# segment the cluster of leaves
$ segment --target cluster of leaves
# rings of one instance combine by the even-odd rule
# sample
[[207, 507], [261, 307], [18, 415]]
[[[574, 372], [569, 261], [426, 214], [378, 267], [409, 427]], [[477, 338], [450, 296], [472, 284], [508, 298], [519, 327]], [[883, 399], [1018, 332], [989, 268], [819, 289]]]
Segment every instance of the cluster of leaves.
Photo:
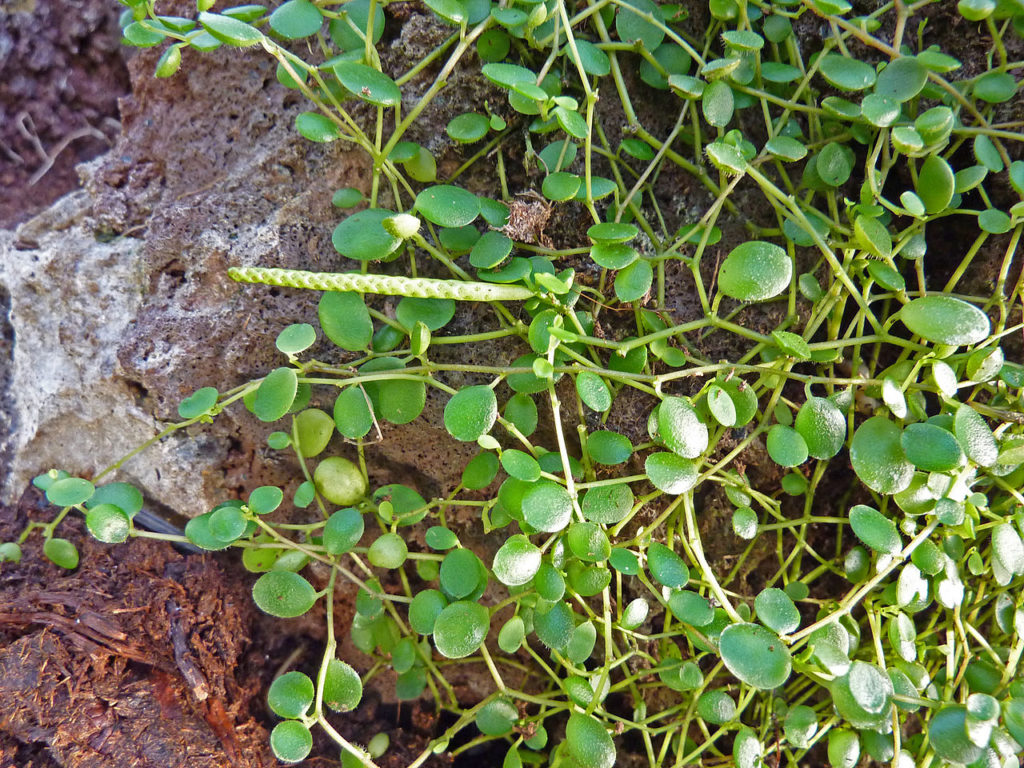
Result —
[[[958, 80], [962, 62], [908, 32], [928, 3], [887, 3], [860, 17], [846, 0], [709, 1], [701, 36], [688, 31], [686, 7], [643, 0], [514, 0], [424, 0], [452, 35], [407, 73], [386, 72], [377, 48], [387, 20], [377, 0], [246, 5], [216, 12], [203, 0], [196, 19], [161, 16], [147, 2], [125, 2], [124, 38], [132, 46], [165, 46], [155, 74], [171, 77], [182, 64], [182, 50], [261, 45], [277, 62], [278, 80], [311, 100], [294, 125], [305, 139], [359, 146], [374, 169], [371, 193], [339, 189], [332, 202], [347, 214], [334, 230], [333, 244], [373, 285], [370, 264], [430, 258], [455, 280], [379, 285], [404, 294], [391, 317], [358, 292], [323, 293], [318, 326], [293, 324], [276, 339], [287, 364], [227, 393], [204, 387], [183, 403], [175, 429], [209, 419], [238, 399], [262, 422], [285, 422], [268, 445], [295, 454], [305, 478], [288, 501], [282, 488], [261, 487], [190, 521], [185, 536], [204, 550], [240, 547], [258, 606], [274, 616], [295, 617], [325, 602], [329, 639], [316, 679], [293, 670], [274, 681], [269, 705], [281, 718], [271, 745], [284, 762], [304, 759], [317, 724], [341, 745], [346, 763], [373, 765], [385, 744], [353, 745], [334, 730], [325, 711], [357, 707], [364, 682], [394, 669], [400, 700], [426, 696], [459, 719], [412, 764], [418, 766], [473, 724], [480, 732], [455, 752], [504, 739], [507, 768], [529, 763], [610, 768], [625, 739], [653, 765], [798, 763], [821, 746], [834, 768], [852, 768], [863, 754], [894, 765], [1016, 765], [1024, 748], [1024, 687], [1017, 679], [1024, 642], [1024, 366], [1005, 358], [1003, 343], [1022, 333], [1019, 243], [1024, 224], [1024, 162], [1012, 160], [1020, 125], [999, 123], [1002, 105], [1021, 97], [1006, 43], [1024, 34], [1024, 6], [1014, 0], [961, 0], [956, 12], [990, 43], [988, 68]], [[442, 423], [452, 438], [479, 446], [450, 495], [429, 500], [404, 485], [368, 486], [363, 445], [421, 417], [430, 387], [447, 397]], [[52, 534], [65, 513], [78, 508], [98, 540], [124, 542], [143, 500], [137, 490], [50, 472], [35, 481], [63, 511], [44, 531], [47, 557], [67, 568], [78, 564], [74, 546]], [[503, 103], [451, 119], [447, 136], [472, 156], [442, 180], [433, 153], [405, 136], [473, 51]], [[522, 159], [547, 202], [590, 217], [587, 244], [556, 248], [540, 225], [523, 226], [508, 190], [505, 156]], [[346, 584], [358, 590], [350, 638], [374, 662], [363, 678], [336, 656], [333, 595]], [[467, 365], [434, 360], [439, 345], [488, 344], [507, 337], [524, 345], [512, 365]], [[710, 499], [719, 493], [731, 507], [731, 537], [748, 545], [729, 567], [705, 555]], [[490, 301], [490, 328], [446, 335], [461, 301], [489, 301], [488, 284], [524, 288], [522, 304]], [[485, 665], [495, 689], [469, 710], [461, 707], [445, 674], [453, 662]], [[695, 178], [707, 199], [698, 218], [683, 217], [655, 193], [661, 178]], [[949, 273], [928, 247], [952, 216], [976, 238]], [[461, 542], [450, 520], [455, 511], [477, 513], [483, 532], [502, 531], [499, 549], [479, 554]], [[651, 401], [646, 429], [628, 435], [606, 427], [618, 404], [637, 394]], [[482, 196], [453, 183], [472, 163], [493, 162], [502, 200]], [[754, 488], [741, 463], [761, 445], [779, 471], [778, 484]], [[711, 271], [705, 256], [724, 235], [718, 223], [744, 226], [749, 234]], [[666, 136], [645, 125], [639, 98], [657, 98], [677, 115]], [[781, 324], [766, 332], [746, 326], [750, 305], [764, 302], [780, 310]], [[681, 323], [671, 313], [679, 284], [692, 285], [700, 316]], [[737, 352], [732, 361], [705, 360], [701, 344], [726, 337]], [[985, 251], [1004, 250], [992, 279], [969, 280]], [[320, 337], [346, 354], [343, 366], [308, 356]], [[417, 99], [402, 91], [433, 64], [438, 73]], [[765, 576], [757, 594], [747, 594], [740, 574], [756, 566]], [[826, 30], [812, 45], [794, 35], [794, 22]], [[313, 562], [329, 566], [320, 590], [301, 571]], [[309, 521], [281, 526], [272, 521], [283, 504]], [[739, 209], [738, 190], [761, 200], [762, 210]], [[307, 276], [283, 270], [277, 284], [302, 286]], [[0, 558], [17, 559], [17, 544], [3, 544]], [[415, 525], [427, 548], [410, 548]]]

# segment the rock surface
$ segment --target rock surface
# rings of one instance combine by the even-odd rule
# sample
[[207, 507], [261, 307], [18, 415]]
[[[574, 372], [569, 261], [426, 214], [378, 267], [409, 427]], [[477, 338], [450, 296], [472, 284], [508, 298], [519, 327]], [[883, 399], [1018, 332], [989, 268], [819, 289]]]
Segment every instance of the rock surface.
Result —
[[[370, 172], [365, 156], [340, 145], [315, 145], [298, 137], [291, 125], [305, 100], [278, 84], [272, 62], [260, 52], [233, 49], [204, 54], [186, 51], [180, 73], [163, 81], [151, 77], [159, 51], [151, 48], [130, 55], [131, 93], [120, 101], [121, 135], [111, 152], [79, 169], [84, 188], [12, 231], [0, 230], [0, 300], [9, 307], [10, 366], [0, 388], [7, 417], [0, 426], [0, 473], [3, 499], [16, 499], [33, 475], [55, 466], [90, 477], [176, 419], [176, 405], [196, 388], [213, 385], [224, 392], [284, 363], [272, 341], [287, 324], [315, 319], [316, 294], [233, 284], [225, 275], [230, 263], [247, 263], [321, 270], [341, 268], [329, 236], [339, 217], [329, 204], [332, 191], [345, 185], [368, 189]], [[187, 517], [201, 513], [217, 502], [265, 483], [296, 484], [296, 469], [263, 461], [269, 429], [236, 405], [208, 428], [166, 439], [124, 465], [117, 477], [140, 484], [148, 497]], [[426, 496], [456, 483], [459, 465], [438, 455], [438, 440], [460, 451], [437, 427], [439, 417], [392, 429], [372, 451], [371, 480], [415, 483]], [[398, 52], [408, 47], [407, 32], [395, 41]], [[314, 348], [321, 359], [338, 351]], [[330, 451], [351, 451], [339, 441]]]

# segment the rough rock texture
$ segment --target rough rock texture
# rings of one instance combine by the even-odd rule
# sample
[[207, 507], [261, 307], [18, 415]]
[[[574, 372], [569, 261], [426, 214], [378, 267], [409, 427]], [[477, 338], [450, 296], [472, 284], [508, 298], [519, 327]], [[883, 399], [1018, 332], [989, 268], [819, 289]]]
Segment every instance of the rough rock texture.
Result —
[[[10, 306], [7, 336], [13, 338], [9, 380], [0, 382], [10, 416], [0, 427], [0, 467], [4, 499], [16, 498], [32, 475], [56, 465], [75, 473], [93, 474], [176, 418], [177, 403], [201, 385], [227, 390], [283, 364], [272, 340], [286, 324], [315, 318], [316, 294], [233, 284], [224, 274], [232, 262], [326, 270], [342, 268], [329, 236], [340, 216], [329, 205], [331, 191], [345, 185], [368, 189], [370, 169], [364, 155], [340, 145], [315, 145], [298, 137], [290, 125], [305, 100], [277, 83], [272, 62], [261, 51], [224, 50], [202, 55], [186, 50], [181, 71], [169, 80], [154, 80], [152, 72], [158, 49], [136, 52], [128, 62], [133, 92], [119, 102], [124, 132], [111, 152], [80, 170], [84, 189], [12, 232], [0, 231], [0, 302]], [[296, 471], [264, 461], [266, 427], [237, 406], [210, 428], [168, 438], [125, 465], [119, 477], [139, 483], [151, 498], [189, 517], [223, 499], [262, 483], [295, 483]], [[465, 455], [429, 418], [389, 431], [384, 441], [372, 449], [371, 473], [380, 482], [412, 482], [426, 494], [442, 492], [456, 482], [459, 463], [439, 454], [439, 444]], [[321, 358], [338, 353], [324, 345], [313, 350]], [[403, 36], [395, 49], [404, 50], [408, 42]], [[427, 410], [437, 416], [439, 402]], [[331, 450], [350, 450], [340, 443]]]

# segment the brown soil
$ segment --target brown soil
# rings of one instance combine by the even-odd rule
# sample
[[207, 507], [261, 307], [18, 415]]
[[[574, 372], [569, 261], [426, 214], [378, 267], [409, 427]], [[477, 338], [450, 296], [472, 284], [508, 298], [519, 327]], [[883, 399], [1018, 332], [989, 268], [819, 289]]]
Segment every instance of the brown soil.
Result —
[[[314, 675], [322, 639], [323, 616], [292, 621], [271, 620], [256, 609], [249, 594], [250, 577], [233, 556], [183, 555], [166, 543], [139, 539], [122, 546], [106, 546], [88, 538], [79, 519], [68, 519], [57, 532], [80, 547], [80, 566], [71, 572], [57, 567], [43, 557], [38, 534], [27, 539], [21, 563], [0, 565], [0, 764], [0, 768], [264, 768], [278, 765], [269, 748], [268, 733], [277, 719], [267, 709], [264, 696], [271, 680], [292, 666]], [[334, 717], [333, 726], [351, 741], [364, 742], [379, 731], [389, 734], [391, 745], [380, 766], [405, 766], [422, 751], [439, 726], [436, 717], [416, 703], [399, 708], [383, 703], [371, 689], [357, 712]], [[13, 541], [30, 521], [46, 522], [53, 510], [36, 490], [30, 488], [16, 506], [0, 506], [0, 541]], [[350, 624], [352, 607], [339, 603], [337, 621], [342, 627]], [[337, 766], [338, 760], [322, 757], [305, 761], [308, 766]], [[313, 754], [338, 755], [323, 738]], [[439, 758], [428, 765], [445, 765]]]
[[[82, 565], [72, 572], [56, 567], [43, 557], [37, 536], [27, 540], [19, 566], [4, 565], [0, 575], [0, 700], [7, 702], [0, 717], [0, 765], [54, 765], [82, 767], [187, 765], [208, 768], [227, 765], [251, 768], [273, 765], [264, 728], [253, 716], [260, 708], [262, 668], [260, 653], [252, 651], [252, 631], [258, 617], [242, 583], [210, 557], [184, 557], [163, 543], [140, 540], [127, 547], [108, 547], [87, 538], [79, 521], [67, 521], [59, 532], [80, 546]], [[27, 522], [53, 513], [35, 490], [27, 492], [16, 507], [0, 508], [0, 539], [15, 540]]]
[[10, 228], [37, 213], [78, 185], [75, 166], [108, 150], [119, 130], [117, 99], [128, 92], [128, 75], [123, 62], [117, 20], [122, 7], [115, 3], [95, 0], [14, 0], [0, 4], [0, 228]]

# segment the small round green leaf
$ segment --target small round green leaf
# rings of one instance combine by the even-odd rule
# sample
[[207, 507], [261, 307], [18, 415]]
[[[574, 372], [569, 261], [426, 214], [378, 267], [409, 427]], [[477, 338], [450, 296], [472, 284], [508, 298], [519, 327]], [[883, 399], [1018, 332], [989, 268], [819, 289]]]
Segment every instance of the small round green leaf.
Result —
[[948, 296], [935, 295], [917, 298], [902, 307], [899, 312], [900, 318], [910, 331], [931, 342], [953, 346], [974, 344], [987, 338], [991, 329], [988, 317], [982, 310], [960, 299]]
[[800, 625], [800, 614], [792, 600], [787, 593], [780, 589], [772, 587], [763, 590], [755, 597], [754, 606], [758, 620], [767, 627], [781, 634], [786, 634], [795, 630]]
[[139, 512], [142, 508], [144, 501], [142, 493], [132, 485], [122, 482], [114, 482], [96, 488], [93, 494], [85, 505], [89, 508], [102, 504], [111, 504], [117, 507], [130, 518]]
[[123, 36], [123, 43], [135, 47], [152, 47], [158, 45], [167, 37], [163, 31], [154, 29], [148, 25], [152, 22], [143, 22], [135, 21], [125, 26], [122, 32]]
[[314, 34], [319, 31], [323, 23], [323, 17], [316, 5], [308, 0], [289, 0], [276, 8], [269, 18], [269, 25], [275, 32], [288, 39], [300, 39]]
[[758, 519], [756, 514], [749, 506], [743, 506], [734, 510], [732, 517], [732, 527], [735, 534], [741, 538], [748, 540], [752, 539], [757, 535], [758, 523]]
[[719, 271], [718, 282], [719, 290], [726, 295], [743, 302], [762, 301], [778, 295], [788, 287], [792, 277], [792, 262], [784, 249], [775, 244], [763, 241], [748, 241], [734, 248], [726, 258]]
[[716, 127], [725, 127], [732, 118], [734, 110], [734, 97], [732, 89], [724, 79], [717, 79], [708, 84], [705, 88], [701, 97], [702, 114], [709, 124]]
[[578, 175], [565, 172], [556, 172], [547, 175], [542, 183], [542, 195], [549, 200], [560, 202], [574, 198], [583, 180]]
[[290, 671], [280, 676], [273, 681], [268, 692], [268, 705], [273, 712], [283, 718], [299, 718], [305, 715], [315, 695], [315, 689], [312, 680], [306, 675], [297, 671]]
[[618, 547], [613, 547], [609, 559], [609, 564], [617, 571], [628, 576], [634, 576], [638, 574], [640, 570], [639, 561], [637, 557], [632, 551]]
[[540, 567], [533, 581], [533, 585], [539, 596], [548, 602], [556, 603], [562, 599], [565, 591], [565, 580], [560, 571], [548, 562], [543, 562]]
[[493, 481], [496, 476], [499, 465], [499, 460], [494, 454], [488, 451], [483, 451], [472, 458], [467, 464], [462, 473], [462, 483], [468, 490], [477, 490], [487, 487]]
[[605, 412], [611, 407], [612, 399], [608, 386], [600, 376], [587, 370], [577, 374], [576, 383], [576, 390], [584, 404], [597, 412]]
[[915, 97], [924, 87], [927, 82], [928, 70], [913, 56], [902, 56], [889, 63], [878, 75], [875, 87], [875, 94], [901, 104]]
[[1017, 89], [1017, 84], [1012, 75], [1006, 72], [989, 71], [979, 77], [974, 86], [974, 95], [983, 101], [995, 104], [1007, 102], [1014, 97]]
[[805, 441], [809, 455], [818, 459], [829, 459], [836, 455], [841, 449], [846, 437], [846, 420], [841, 411], [831, 401], [824, 398], [811, 397], [801, 407], [794, 421], [794, 427]]
[[485, 136], [489, 129], [489, 122], [487, 117], [478, 113], [464, 113], [453, 118], [448, 124], [446, 128], [448, 134], [452, 139], [461, 143], [471, 143], [479, 140]]
[[649, 604], [644, 598], [635, 598], [624, 608], [620, 625], [627, 629], [637, 629], [646, 619], [649, 612]]
[[481, 385], [463, 388], [452, 397], [444, 408], [444, 426], [452, 436], [459, 440], [469, 442], [476, 441], [480, 436], [489, 432], [497, 418], [497, 403], [493, 390], [489, 387]]
[[585, 562], [601, 562], [608, 559], [611, 548], [607, 535], [599, 525], [590, 522], [578, 523], [570, 525], [566, 539], [570, 549], [574, 555]]
[[846, 91], [860, 91], [868, 88], [875, 84], [876, 78], [875, 69], [869, 64], [850, 57], [834, 54], [828, 54], [819, 59], [819, 70], [828, 82], [839, 89]]
[[506, 540], [495, 554], [492, 569], [496, 578], [507, 586], [517, 586], [525, 584], [532, 580], [540, 567], [542, 554], [540, 550], [524, 535], [516, 534]]
[[447, 527], [436, 525], [428, 529], [425, 535], [425, 541], [430, 548], [439, 551], [444, 551], [452, 548], [458, 545], [459, 541], [457, 535]]
[[981, 21], [990, 16], [997, 7], [995, 0], [959, 0], [957, 7], [961, 15], [966, 19], [973, 22]]
[[1017, 743], [1024, 743], [1024, 700], [1017, 698], [1004, 701], [1003, 706], [1003, 719], [1006, 729]]
[[481, 71], [484, 76], [499, 86], [510, 88], [518, 83], [531, 82], [536, 82], [537, 75], [525, 67], [501, 62], [484, 64]]
[[268, 614], [283, 618], [297, 617], [307, 612], [316, 601], [317, 596], [315, 591], [308, 581], [298, 574], [287, 571], [272, 571], [262, 575], [253, 586], [253, 598], [259, 608]]
[[836, 728], [828, 733], [827, 750], [829, 764], [834, 768], [854, 768], [860, 757], [860, 744], [857, 732], [846, 728]]
[[357, 707], [362, 697], [362, 682], [358, 674], [350, 665], [337, 659], [331, 659], [328, 663], [324, 684], [324, 691], [323, 702], [332, 710], [338, 712], [350, 711]]
[[313, 744], [312, 735], [307, 727], [297, 720], [286, 720], [276, 725], [270, 735], [270, 742], [272, 750], [278, 759], [286, 763], [297, 763], [303, 761], [311, 751]]
[[46, 489], [46, 497], [49, 502], [57, 506], [64, 507], [86, 503], [93, 496], [95, 489], [92, 483], [82, 478], [72, 477], [66, 477], [56, 481]]
[[640, 256], [635, 249], [624, 243], [602, 243], [595, 243], [590, 252], [591, 258], [597, 265], [607, 269], [624, 269], [637, 260]]
[[672, 588], [682, 588], [689, 582], [689, 571], [683, 559], [671, 549], [659, 542], [651, 542], [647, 552], [648, 567], [653, 578], [662, 585]]
[[957, 468], [964, 461], [964, 455], [955, 436], [948, 430], [931, 423], [912, 423], [905, 428], [901, 437], [901, 444], [907, 459], [919, 469], [930, 472], [943, 472]]
[[620, 301], [626, 303], [641, 300], [651, 288], [654, 272], [650, 262], [644, 259], [638, 259], [619, 271], [616, 276], [614, 286], [616, 298]]
[[521, 646], [526, 634], [525, 625], [521, 617], [515, 615], [505, 623], [499, 633], [498, 640], [498, 645], [500, 649], [506, 653], [511, 654], [515, 653]]
[[724, 426], [734, 426], [736, 422], [736, 407], [731, 396], [720, 385], [714, 384], [707, 389], [706, 400], [708, 410], [718, 423]]
[[[421, 414], [425, 405], [426, 387], [423, 381], [392, 379], [386, 379], [368, 383], [363, 386], [371, 401], [375, 415], [395, 424], [403, 424], [411, 422]], [[405, 367], [402, 361], [392, 358], [376, 358], [359, 367], [360, 373], [391, 371], [400, 371]]]
[[[612, 485], [600, 486], [589, 489], [582, 499], [581, 508], [583, 515], [587, 520], [597, 523], [609, 525], [620, 522], [630, 511], [635, 501], [635, 497], [627, 483], [618, 483]], [[663, 454], [670, 457], [672, 454]]]
[[850, 512], [850, 524], [855, 534], [865, 545], [878, 552], [885, 554], [897, 554], [902, 548], [902, 541], [894, 523], [876, 510], [865, 505], [855, 505]]
[[447, 299], [405, 297], [399, 301], [395, 311], [396, 317], [401, 324], [409, 329], [413, 329], [418, 322], [422, 322], [431, 332], [439, 330], [449, 323], [454, 316], [455, 310], [455, 300]]
[[447, 658], [454, 659], [463, 658], [472, 654], [479, 648], [487, 634], [489, 626], [489, 615], [487, 609], [477, 603], [466, 601], [459, 601], [446, 606], [437, 617], [433, 627], [434, 643], [440, 653]]
[[789, 162], [796, 162], [803, 159], [808, 153], [806, 146], [796, 139], [786, 136], [778, 135], [766, 142], [765, 147], [770, 153], [783, 160]]
[[591, 715], [575, 712], [570, 715], [566, 730], [566, 741], [570, 753], [579, 764], [591, 768], [612, 768], [616, 761], [616, 750], [613, 740], [603, 725]]
[[364, 301], [358, 294], [349, 292], [324, 292], [318, 305], [318, 315], [320, 324], [327, 338], [339, 347], [351, 351], [365, 350], [369, 345], [373, 334], [372, 321]]
[[342, 391], [336, 399], [333, 411], [335, 425], [339, 433], [349, 439], [356, 439], [365, 436], [373, 426], [373, 417], [368, 402], [367, 396], [359, 386], [351, 386]]
[[400, 567], [406, 560], [408, 553], [408, 548], [401, 536], [395, 533], [385, 533], [378, 537], [370, 546], [367, 552], [367, 558], [370, 563], [375, 566], [388, 569], [394, 569]]
[[918, 177], [916, 189], [917, 195], [923, 203], [927, 213], [932, 214], [939, 213], [945, 210], [952, 200], [955, 186], [955, 176], [948, 162], [938, 154], [931, 154], [923, 161]]
[[718, 725], [729, 722], [735, 717], [737, 710], [735, 701], [724, 689], [717, 689], [704, 692], [697, 701], [697, 715], [707, 722]]
[[471, 248], [470, 257], [470, 264], [479, 269], [490, 269], [496, 267], [508, 257], [512, 250], [513, 242], [509, 237], [500, 232], [492, 230], [483, 234]]
[[538, 461], [525, 452], [514, 449], [510, 449], [503, 452], [501, 458], [501, 465], [510, 476], [528, 482], [533, 482], [541, 478], [541, 469]]
[[829, 186], [835, 187], [845, 183], [850, 177], [852, 170], [852, 156], [846, 147], [836, 142], [830, 142], [824, 146], [814, 159], [815, 163], [814, 169], [820, 179]]
[[787, 712], [783, 726], [786, 740], [798, 748], [803, 749], [808, 747], [818, 728], [817, 715], [814, 710], [805, 705], [796, 705]]
[[808, 447], [801, 434], [791, 427], [780, 424], [776, 424], [770, 428], [766, 442], [768, 452], [773, 461], [783, 467], [795, 467], [807, 460], [808, 454]]
[[593, 433], [587, 438], [587, 449], [592, 459], [599, 464], [611, 466], [623, 463], [632, 455], [633, 446], [627, 437], [616, 432], [601, 430]]
[[909, 486], [914, 474], [914, 467], [906, 458], [903, 452], [901, 441], [901, 428], [883, 416], [874, 416], [863, 423], [855, 432], [850, 448], [850, 457], [855, 473], [871, 489], [883, 494], [893, 494], [904, 490]]
[[992, 466], [996, 463], [998, 456], [998, 446], [991, 430], [983, 418], [968, 404], [964, 403], [959, 406], [954, 416], [954, 431], [957, 439], [968, 457], [977, 464], [984, 467]]
[[396, 106], [401, 103], [401, 91], [392, 79], [378, 70], [365, 65], [349, 61], [342, 61], [333, 65], [332, 69], [343, 86], [359, 98], [375, 105], [386, 107]]
[[571, 519], [573, 507], [572, 498], [563, 486], [551, 481], [541, 480], [529, 488], [524, 494], [522, 500], [523, 515], [528, 524], [539, 531], [556, 532], [563, 530]]
[[966, 723], [967, 719], [967, 708], [961, 705], [947, 705], [934, 714], [928, 724], [927, 732], [929, 743], [939, 757], [952, 763], [961, 764], [969, 764], [980, 758], [984, 750], [972, 742], [968, 736]]
[[385, 229], [383, 222], [396, 214], [392, 211], [379, 208], [369, 208], [349, 216], [336, 226], [332, 234], [332, 244], [341, 255], [360, 261], [371, 261], [387, 259], [403, 242], [400, 238]]
[[719, 649], [725, 666], [738, 678], [752, 687], [764, 690], [774, 689], [786, 682], [792, 670], [791, 656], [787, 647], [775, 633], [761, 626], [749, 624], [732, 624], [723, 629], [719, 639]]
[[489, 702], [477, 713], [476, 720], [477, 726], [483, 734], [490, 736], [501, 736], [511, 731], [519, 718], [519, 714], [514, 704], [506, 698], [498, 698]]
[[622, 222], [601, 222], [591, 226], [587, 232], [589, 238], [596, 243], [623, 243], [633, 239], [639, 234], [639, 230], [635, 225]]
[[314, 482], [319, 492], [329, 501], [340, 506], [350, 506], [362, 500], [366, 493], [367, 487], [366, 481], [358, 467], [352, 462], [342, 457], [331, 456], [325, 459], [319, 463], [314, 471]]
[[79, 554], [74, 544], [67, 539], [59, 538], [51, 538], [46, 540], [43, 546], [43, 552], [46, 558], [62, 568], [69, 570], [76, 568], [79, 562]]
[[707, 599], [690, 590], [673, 590], [669, 597], [669, 607], [671, 612], [678, 620], [696, 627], [706, 627], [714, 620], [714, 609]]
[[361, 191], [354, 187], [347, 187], [335, 191], [332, 197], [332, 205], [339, 208], [345, 209], [354, 207], [362, 203], [365, 199]]
[[692, 488], [696, 484], [698, 475], [697, 466], [694, 461], [682, 458], [674, 454], [665, 452], [657, 452], [649, 455], [645, 461], [645, 470], [654, 486], [665, 493], [676, 495], [684, 493]]
[[282, 367], [276, 369], [266, 376], [257, 390], [255, 400], [253, 404], [253, 412], [259, 420], [266, 422], [276, 421], [284, 416], [291, 408], [296, 396], [298, 385], [298, 379], [295, 369], [287, 367]]
[[335, 511], [328, 519], [323, 530], [323, 544], [329, 554], [334, 555], [342, 554], [351, 550], [360, 540], [364, 531], [364, 522], [362, 514], [356, 509], [349, 507]]
[[418, 592], [414, 597], [409, 607], [409, 622], [412, 629], [420, 634], [428, 635], [433, 633], [436, 620], [440, 613], [448, 604], [447, 598], [439, 590], [429, 589]]
[[316, 457], [325, 450], [334, 432], [336, 424], [334, 419], [324, 411], [314, 408], [310, 408], [302, 411], [295, 416], [294, 427], [298, 437], [297, 449], [303, 457], [308, 458]]
[[993, 234], [1003, 234], [1009, 231], [1012, 227], [1012, 218], [1003, 212], [997, 209], [989, 208], [982, 212], [978, 216], [978, 223], [980, 228], [984, 231]]
[[282, 353], [292, 355], [300, 353], [312, 345], [316, 339], [315, 329], [309, 323], [300, 323], [288, 326], [278, 335], [275, 344]]
[[689, 401], [680, 397], [666, 397], [658, 407], [658, 429], [661, 437], [667, 447], [682, 458], [693, 459], [699, 456], [708, 446], [709, 435], [707, 427], [701, 421], [696, 411]]
[[204, 387], [197, 390], [191, 395], [183, 400], [178, 407], [178, 413], [181, 418], [186, 419], [191, 419], [206, 413], [216, 404], [218, 397], [218, 390], [213, 387]]
[[189, 520], [185, 527], [185, 534], [189, 542], [205, 550], [214, 551], [225, 549], [233, 539], [229, 537], [225, 540], [217, 537], [211, 529], [211, 523], [213, 512], [208, 512]]
[[215, 540], [226, 543], [234, 542], [244, 535], [249, 524], [249, 521], [239, 502], [226, 502], [219, 505], [212, 510], [208, 518], [207, 531]]
[[130, 530], [130, 523], [128, 515], [119, 508], [111, 504], [99, 504], [89, 508], [86, 514], [86, 525], [93, 537], [104, 543], [121, 543], [127, 540]]
[[322, 114], [313, 112], [303, 112], [295, 116], [295, 129], [300, 135], [309, 140], [318, 143], [326, 143], [334, 141], [341, 137], [340, 129], [334, 122]]
[[440, 566], [439, 579], [442, 589], [450, 596], [457, 599], [465, 598], [475, 593], [488, 576], [480, 560], [470, 549], [460, 548], [453, 550], [446, 555]]
[[420, 192], [415, 201], [415, 208], [429, 221], [440, 226], [449, 227], [461, 227], [474, 221], [480, 213], [480, 199], [475, 195], [464, 188], [448, 185], [430, 186]]
[[231, 45], [242, 47], [257, 45], [264, 39], [264, 35], [249, 24], [229, 16], [204, 12], [200, 12], [198, 18], [199, 22], [208, 33], [221, 42]]
[[459, 24], [470, 21], [470, 4], [462, 0], [426, 0], [425, 5], [440, 17], [454, 24]]

